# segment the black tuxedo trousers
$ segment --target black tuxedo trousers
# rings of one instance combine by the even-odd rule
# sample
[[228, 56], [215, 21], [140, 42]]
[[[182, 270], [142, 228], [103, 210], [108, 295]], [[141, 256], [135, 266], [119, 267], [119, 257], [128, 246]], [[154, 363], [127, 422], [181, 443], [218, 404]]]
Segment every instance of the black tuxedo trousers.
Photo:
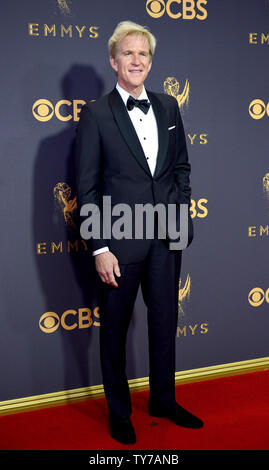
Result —
[[[126, 343], [127, 333], [140, 284], [147, 311], [149, 357], [149, 378], [150, 390], [149, 401], [153, 404], [172, 410], [175, 405], [175, 347], [178, 312], [178, 289], [182, 251], [170, 251], [162, 240], [155, 238], [151, 242], [144, 260], [137, 263], [120, 264], [121, 277], [116, 277], [118, 288], [102, 283], [100, 309], [100, 351], [103, 382], [109, 413], [121, 418], [130, 417], [132, 410], [128, 382], [125, 369], [126, 363]], [[139, 349], [139, 343], [135, 346]]]

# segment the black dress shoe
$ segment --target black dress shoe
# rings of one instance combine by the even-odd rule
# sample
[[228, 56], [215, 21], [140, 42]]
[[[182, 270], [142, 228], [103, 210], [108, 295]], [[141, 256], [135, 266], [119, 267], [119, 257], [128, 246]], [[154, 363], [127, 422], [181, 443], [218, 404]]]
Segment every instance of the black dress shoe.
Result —
[[177, 403], [175, 408], [171, 410], [166, 410], [160, 407], [154, 407], [149, 404], [149, 412], [150, 416], [159, 417], [165, 417], [169, 419], [178, 425], [187, 428], [198, 429], [203, 427], [203, 421], [191, 413], [186, 410]]
[[110, 426], [110, 433], [111, 437], [123, 444], [134, 444], [136, 441], [136, 437], [134, 429], [130, 419], [128, 418], [119, 418], [111, 417], [109, 418]]

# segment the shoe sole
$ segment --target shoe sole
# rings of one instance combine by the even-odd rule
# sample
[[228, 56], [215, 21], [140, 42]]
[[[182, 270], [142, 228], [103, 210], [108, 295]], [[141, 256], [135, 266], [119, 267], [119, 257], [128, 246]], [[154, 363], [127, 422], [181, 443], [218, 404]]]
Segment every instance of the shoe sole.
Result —
[[190, 426], [192, 425], [186, 425], [178, 423], [170, 416], [166, 414], [154, 413], [149, 412], [149, 415], [152, 417], [165, 418], [171, 420], [174, 424], [178, 425], [187, 429], [201, 429], [204, 425], [204, 423], [202, 422], [196, 425]]

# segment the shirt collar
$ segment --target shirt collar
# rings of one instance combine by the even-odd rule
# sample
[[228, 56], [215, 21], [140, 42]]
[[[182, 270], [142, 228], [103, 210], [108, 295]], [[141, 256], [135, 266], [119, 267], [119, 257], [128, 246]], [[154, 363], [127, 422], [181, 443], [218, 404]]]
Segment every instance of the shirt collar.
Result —
[[[128, 92], [124, 89], [117, 83], [116, 87], [122, 98], [125, 105], [126, 106], [128, 98], [129, 98], [130, 94], [129, 92]], [[143, 84], [143, 88], [141, 93], [138, 99], [147, 99], [148, 101], [148, 97], [144, 86]]]

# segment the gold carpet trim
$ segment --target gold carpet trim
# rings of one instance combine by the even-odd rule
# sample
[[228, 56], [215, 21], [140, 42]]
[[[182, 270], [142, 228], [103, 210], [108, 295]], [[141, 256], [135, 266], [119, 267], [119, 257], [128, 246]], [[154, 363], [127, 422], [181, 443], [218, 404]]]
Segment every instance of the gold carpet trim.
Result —
[[[22, 412], [67, 404], [78, 401], [84, 401], [88, 399], [95, 399], [104, 397], [104, 392], [103, 385], [96, 385], [87, 387], [61, 391], [39, 395], [8, 400], [0, 402], [0, 415]], [[214, 379], [222, 377], [260, 371], [269, 369], [269, 357], [260, 358], [218, 365], [205, 367], [183, 371], [176, 372], [175, 376], [177, 385]], [[141, 391], [149, 388], [149, 381], [148, 377], [129, 380], [130, 391]]]

